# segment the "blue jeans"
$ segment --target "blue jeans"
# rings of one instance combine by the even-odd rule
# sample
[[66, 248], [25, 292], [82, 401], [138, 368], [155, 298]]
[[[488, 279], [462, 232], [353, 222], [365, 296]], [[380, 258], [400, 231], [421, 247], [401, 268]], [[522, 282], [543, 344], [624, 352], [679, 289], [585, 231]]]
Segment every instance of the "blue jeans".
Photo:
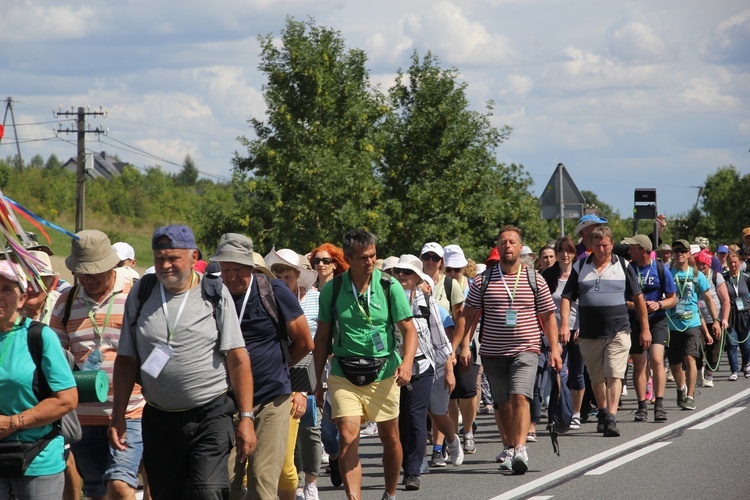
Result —
[[330, 455], [338, 455], [339, 451], [339, 437], [337, 429], [331, 418], [332, 412], [330, 403], [325, 401], [321, 423], [321, 438], [325, 452]]
[[82, 440], [71, 445], [77, 466], [84, 481], [83, 490], [84, 495], [88, 497], [98, 497], [107, 495], [107, 482], [111, 480], [121, 480], [135, 489], [138, 485], [138, 472], [143, 451], [143, 445], [141, 431], [141, 419], [126, 419], [127, 447], [125, 451], [115, 450], [109, 446], [107, 434], [108, 426], [82, 426]]
[[[727, 329], [727, 337], [725, 347], [730, 368], [732, 373], [738, 373], [740, 369], [750, 363], [750, 331], [737, 332], [734, 328]], [[737, 351], [740, 350], [742, 362], [742, 367], [738, 365]]]

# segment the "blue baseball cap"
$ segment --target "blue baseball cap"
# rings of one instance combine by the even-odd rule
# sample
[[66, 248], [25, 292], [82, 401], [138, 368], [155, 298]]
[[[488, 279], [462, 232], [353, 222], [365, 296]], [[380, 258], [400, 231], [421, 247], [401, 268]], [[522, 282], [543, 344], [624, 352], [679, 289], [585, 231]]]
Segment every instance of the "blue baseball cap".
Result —
[[596, 225], [604, 224], [608, 223], [608, 220], [595, 214], [587, 214], [580, 218], [578, 224], [575, 229], [575, 234], [579, 235], [582, 229], [589, 226]]
[[[170, 225], [157, 228], [154, 232], [152, 238], [152, 249], [194, 249], [199, 251], [199, 259], [202, 259], [202, 254], [198, 248], [194, 235], [191, 229], [184, 225]], [[169, 241], [158, 242], [164, 237], [168, 238]]]
[[717, 249], [717, 253], [729, 253], [729, 249], [727, 245], [718, 245]]

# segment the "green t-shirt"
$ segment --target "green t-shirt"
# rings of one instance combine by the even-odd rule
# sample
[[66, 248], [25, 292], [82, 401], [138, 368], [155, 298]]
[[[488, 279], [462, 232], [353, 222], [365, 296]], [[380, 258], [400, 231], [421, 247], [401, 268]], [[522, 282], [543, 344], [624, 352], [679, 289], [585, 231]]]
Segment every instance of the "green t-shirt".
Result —
[[[342, 283], [336, 304], [339, 332], [333, 339], [333, 349], [334, 359], [331, 370], [332, 375], [345, 376], [335, 357], [389, 357], [377, 380], [392, 376], [401, 361], [397, 351], [396, 339], [390, 327], [391, 321], [395, 323], [412, 317], [411, 308], [401, 285], [394, 279], [390, 277], [390, 320], [384, 292], [380, 282], [383, 273], [376, 269], [372, 274], [370, 286], [361, 296], [359, 300], [353, 289], [349, 271], [342, 274]], [[333, 289], [333, 279], [322, 288], [320, 296], [318, 320], [324, 323], [332, 323], [331, 304]], [[383, 344], [383, 349], [378, 350], [373, 332], [377, 332]], [[367, 309], [363, 303], [369, 304], [369, 319], [366, 313]]]
[[[0, 414], [13, 415], [32, 408], [39, 403], [32, 389], [33, 376], [36, 368], [28, 348], [27, 333], [30, 320], [23, 318], [19, 324], [8, 332], [0, 333]], [[75, 387], [75, 381], [57, 335], [48, 326], [42, 330], [42, 370], [52, 391], [56, 392]], [[25, 476], [38, 476], [56, 474], [66, 469], [63, 454], [64, 441], [61, 434], [49, 443], [34, 460], [26, 471]], [[51, 424], [46, 426], [31, 428], [11, 434], [2, 442], [32, 442], [42, 438], [52, 430]]]

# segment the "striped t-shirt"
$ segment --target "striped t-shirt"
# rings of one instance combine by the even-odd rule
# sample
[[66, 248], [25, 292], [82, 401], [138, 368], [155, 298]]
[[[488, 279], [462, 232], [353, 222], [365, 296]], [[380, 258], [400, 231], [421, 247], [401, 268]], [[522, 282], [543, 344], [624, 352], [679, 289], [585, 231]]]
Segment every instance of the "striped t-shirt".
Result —
[[[110, 385], [107, 401], [103, 403], [79, 403], [77, 409], [79, 420], [83, 426], [104, 425], [109, 424], [113, 401], [113, 370], [118, 347], [123, 318], [125, 302], [131, 287], [132, 282], [116, 270], [116, 277], [112, 292], [98, 303], [92, 300], [81, 286], [75, 287], [62, 293], [54, 307], [50, 321], [50, 327], [57, 333], [63, 347], [70, 350], [79, 369], [83, 369], [87, 357], [96, 350], [102, 351], [102, 362], [100, 368], [106, 372]], [[140, 418], [145, 402], [141, 394], [141, 388], [136, 383], [129, 401], [125, 418]], [[66, 327], [62, 322], [67, 299], [70, 292], [76, 292]], [[91, 316], [93, 316], [96, 326], [92, 325]]]
[[[536, 273], [538, 296], [535, 303], [534, 293], [529, 283], [528, 270], [525, 266], [520, 269], [521, 275], [513, 274], [501, 275], [500, 267], [492, 266], [484, 272], [491, 273], [483, 302], [481, 296], [482, 274], [476, 276], [471, 282], [466, 304], [475, 309], [484, 308], [484, 314], [479, 353], [482, 357], [514, 356], [524, 352], [540, 353], [540, 338], [541, 329], [537, 315], [555, 311], [555, 306], [547, 285], [539, 273]], [[515, 310], [517, 315], [516, 326], [507, 326], [508, 310]], [[515, 293], [513, 293], [518, 276], [518, 284]], [[512, 303], [510, 294], [514, 295]]]

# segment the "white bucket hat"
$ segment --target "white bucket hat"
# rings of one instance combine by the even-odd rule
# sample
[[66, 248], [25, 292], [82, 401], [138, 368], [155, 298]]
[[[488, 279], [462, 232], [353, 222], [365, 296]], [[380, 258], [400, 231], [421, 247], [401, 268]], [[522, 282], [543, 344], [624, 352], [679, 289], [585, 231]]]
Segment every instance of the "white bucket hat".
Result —
[[276, 264], [280, 264], [291, 267], [299, 271], [300, 275], [298, 279], [298, 286], [305, 288], [310, 288], [315, 282], [317, 278], [317, 272], [310, 269], [306, 269], [302, 261], [303, 257], [291, 249], [281, 249], [277, 251], [274, 247], [264, 259], [269, 270]]
[[382, 267], [382, 271], [386, 271], [393, 268], [399, 262], [399, 258], [395, 256], [390, 256], [383, 260]]
[[[428, 276], [423, 273], [422, 268], [422, 264], [421, 260], [417, 257], [411, 254], [402, 254], [399, 258], [397, 263], [392, 268], [394, 271], [397, 269], [406, 269], [414, 271], [418, 275], [421, 280], [426, 280], [424, 279]], [[393, 274], [396, 275], [395, 272]]]
[[445, 267], [457, 268], [461, 268], [467, 266], [468, 262], [465, 256], [463, 251], [459, 245], [453, 244], [444, 247], [444, 263]]

